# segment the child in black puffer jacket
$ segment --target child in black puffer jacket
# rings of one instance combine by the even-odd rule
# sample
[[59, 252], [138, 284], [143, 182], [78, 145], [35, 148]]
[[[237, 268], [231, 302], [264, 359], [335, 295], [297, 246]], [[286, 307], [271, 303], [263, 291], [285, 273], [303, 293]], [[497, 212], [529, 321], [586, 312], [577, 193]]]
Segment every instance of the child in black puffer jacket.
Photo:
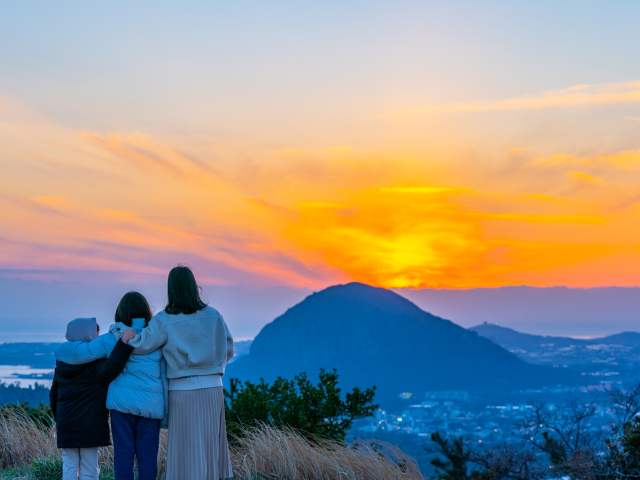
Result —
[[[128, 341], [136, 335], [133, 331], [127, 331], [116, 345], [108, 359], [103, 359], [81, 365], [72, 365], [57, 361], [50, 396], [51, 405], [56, 422], [57, 438], [57, 447], [63, 449], [63, 480], [98, 480], [99, 475], [98, 458], [98, 447], [110, 445], [109, 412], [105, 406], [109, 383], [115, 379], [125, 367], [133, 348], [127, 345]], [[89, 342], [97, 337], [99, 330], [95, 318], [82, 318], [74, 320], [68, 324], [66, 337], [68, 341], [80, 341]]]

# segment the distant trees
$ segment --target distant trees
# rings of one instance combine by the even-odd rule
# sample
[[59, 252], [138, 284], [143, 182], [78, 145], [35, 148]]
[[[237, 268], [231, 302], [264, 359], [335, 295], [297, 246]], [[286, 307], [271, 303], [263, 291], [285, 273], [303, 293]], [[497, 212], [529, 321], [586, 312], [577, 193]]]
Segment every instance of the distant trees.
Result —
[[356, 419], [372, 416], [378, 405], [374, 404], [375, 387], [364, 389], [355, 388], [342, 399], [341, 390], [338, 386], [338, 375], [336, 371], [328, 372], [321, 368], [317, 385], [313, 385], [304, 372], [289, 380], [279, 377], [270, 385], [263, 380], [258, 383], [240, 382], [236, 379], [231, 379], [231, 388], [225, 393], [227, 428], [230, 435], [241, 435], [243, 427], [251, 427], [261, 423], [269, 423], [274, 425], [291, 427], [310, 437], [319, 436], [342, 441]]
[[444, 458], [436, 457], [430, 463], [436, 468], [437, 478], [445, 480], [530, 480], [543, 478], [543, 468], [538, 464], [535, 453], [524, 445], [517, 445], [504, 442], [491, 448], [470, 448], [471, 443], [460, 437], [446, 438], [442, 437], [438, 431], [431, 435], [432, 447], [428, 449], [430, 453], [437, 453]]
[[22, 403], [26, 402], [32, 405], [39, 405], [40, 403], [49, 404], [49, 389], [42, 385], [38, 384], [34, 387], [22, 388], [18, 385], [2, 383], [0, 381], [0, 406], [5, 404], [14, 403]]
[[514, 427], [521, 441], [481, 448], [460, 437], [444, 438], [437, 432], [431, 436], [432, 443], [427, 450], [440, 456], [431, 461], [441, 480], [534, 480], [554, 478], [562, 478], [586, 480], [620, 480], [627, 479], [640, 480], [640, 383], [630, 388], [613, 392], [610, 396], [607, 407], [615, 413], [616, 419], [609, 431], [594, 432], [589, 427], [590, 420], [597, 414], [596, 405], [571, 398], [566, 409], [545, 409], [542, 405], [538, 405]]

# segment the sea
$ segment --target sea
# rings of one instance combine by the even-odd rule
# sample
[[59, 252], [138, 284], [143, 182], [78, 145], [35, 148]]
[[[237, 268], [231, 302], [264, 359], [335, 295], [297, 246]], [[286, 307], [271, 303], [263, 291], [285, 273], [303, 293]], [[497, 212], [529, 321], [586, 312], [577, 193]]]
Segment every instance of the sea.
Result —
[[52, 384], [54, 369], [40, 368], [33, 368], [29, 366], [21, 365], [0, 365], [0, 383], [5, 383], [6, 385], [15, 384], [19, 384], [20, 387], [25, 388], [34, 387], [36, 383], [50, 388]]
[[[55, 360], [53, 353], [57, 345], [65, 341], [64, 336], [57, 332], [50, 332], [36, 331], [30, 332], [4, 331], [0, 330], [0, 382], [7, 385], [18, 384], [23, 388], [33, 387], [37, 384], [50, 388], [52, 383], [55, 365]], [[248, 353], [252, 340], [235, 341], [236, 355], [232, 361]]]
[[[4, 329], [0, 330], [0, 382], [7, 385], [18, 384], [24, 388], [34, 387], [36, 383], [50, 388], [53, 378], [55, 363], [47, 344], [58, 344], [64, 341], [64, 334], [59, 331], [44, 331], [40, 329], [34, 329], [29, 331], [19, 330], [15, 328], [11, 330]], [[33, 344], [33, 350], [29, 345], [25, 345], [17, 351], [5, 350], [13, 344], [22, 344], [20, 343]]]

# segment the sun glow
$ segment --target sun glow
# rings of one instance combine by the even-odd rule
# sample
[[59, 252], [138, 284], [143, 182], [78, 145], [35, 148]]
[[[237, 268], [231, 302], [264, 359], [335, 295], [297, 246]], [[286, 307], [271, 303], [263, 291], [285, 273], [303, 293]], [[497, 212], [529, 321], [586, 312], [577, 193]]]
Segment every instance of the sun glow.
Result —
[[[353, 280], [386, 287], [436, 287], [465, 288], [516, 284], [588, 286], [607, 285], [640, 285], [640, 193], [638, 189], [640, 150], [631, 145], [590, 154], [507, 145], [497, 149], [490, 141], [483, 147], [489, 154], [448, 146], [449, 136], [424, 148], [396, 150], [392, 145], [286, 149], [257, 144], [214, 142], [197, 137], [139, 133], [79, 132], [5, 98], [0, 116], [0, 204], [2, 208], [0, 264], [7, 269], [79, 269], [158, 273], [180, 260], [203, 265], [209, 282], [305, 286], [312, 287]], [[422, 113], [488, 112], [493, 109], [520, 111], [556, 106], [595, 105], [636, 101], [638, 82], [632, 84], [583, 87], [479, 107], [439, 107]], [[420, 115], [401, 120], [422, 122]]]

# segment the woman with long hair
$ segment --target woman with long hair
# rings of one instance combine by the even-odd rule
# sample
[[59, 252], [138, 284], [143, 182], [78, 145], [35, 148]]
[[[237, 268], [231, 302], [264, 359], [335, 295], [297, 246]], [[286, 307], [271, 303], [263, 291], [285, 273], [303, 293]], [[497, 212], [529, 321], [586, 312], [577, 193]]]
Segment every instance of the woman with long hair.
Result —
[[166, 480], [216, 480], [232, 478], [232, 471], [226, 434], [222, 380], [226, 364], [234, 355], [233, 339], [223, 318], [218, 311], [202, 302], [194, 275], [188, 267], [180, 265], [171, 270], [168, 279], [168, 302], [164, 310], [155, 315], [144, 330], [128, 344], [134, 348], [134, 354], [147, 354], [160, 348], [167, 363], [167, 376], [169, 380], [169, 429]]

